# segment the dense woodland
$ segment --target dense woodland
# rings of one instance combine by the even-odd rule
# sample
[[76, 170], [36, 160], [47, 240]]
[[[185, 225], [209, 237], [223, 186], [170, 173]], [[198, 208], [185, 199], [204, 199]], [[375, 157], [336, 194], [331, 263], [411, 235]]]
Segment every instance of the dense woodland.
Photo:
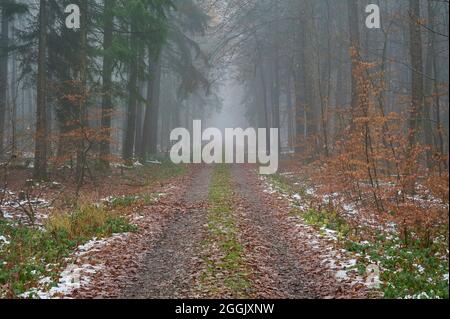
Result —
[[[82, 175], [88, 159], [96, 160], [107, 168], [114, 156], [129, 161], [167, 150], [170, 128], [188, 125], [193, 118], [204, 118], [221, 105], [215, 87], [228, 66], [245, 88], [249, 122], [255, 127], [280, 127], [283, 146], [311, 160], [350, 153], [344, 144], [352, 146], [355, 154], [368, 147], [367, 161], [372, 175], [405, 158], [441, 174], [447, 169], [448, 137], [448, 22], [446, 1], [379, 1], [382, 17], [382, 29], [369, 29], [365, 27], [367, 1], [223, 1], [79, 1], [83, 27], [77, 32], [66, 27], [64, 10], [71, 1], [3, 1], [2, 5], [2, 54], [0, 127], [2, 158], [26, 156], [35, 161], [35, 177], [44, 178], [56, 167], [69, 161], [75, 163], [77, 175]], [[354, 142], [361, 133], [365, 135], [358, 150]], [[403, 175], [402, 171], [390, 167], [390, 173]], [[413, 152], [419, 145], [423, 151]]]
[[[62, 176], [76, 186], [77, 195], [86, 183], [94, 182], [118, 168], [123, 169], [163, 161], [171, 147], [170, 131], [178, 127], [191, 128], [194, 119], [207, 121], [215, 114], [220, 113], [227, 96], [220, 95], [223, 81], [231, 81], [243, 91], [242, 105], [246, 112], [238, 115], [247, 121], [250, 128], [280, 128], [280, 151], [284, 161], [277, 179], [287, 181], [282, 172], [296, 173], [315, 185], [321, 194], [334, 194], [359, 209], [367, 219], [381, 223], [396, 223], [400, 237], [406, 246], [417, 239], [427, 248], [444, 235], [448, 254], [448, 223], [449, 79], [448, 0], [172, 0], [0, 0], [1, 24], [0, 47], [0, 171], [0, 204], [5, 197], [9, 176], [14, 176], [14, 170], [27, 170], [30, 175], [23, 182], [49, 181]], [[73, 31], [66, 26], [66, 7], [73, 2], [81, 9], [81, 28]], [[381, 28], [369, 29], [366, 25], [368, 4], [378, 4], [381, 16]]]

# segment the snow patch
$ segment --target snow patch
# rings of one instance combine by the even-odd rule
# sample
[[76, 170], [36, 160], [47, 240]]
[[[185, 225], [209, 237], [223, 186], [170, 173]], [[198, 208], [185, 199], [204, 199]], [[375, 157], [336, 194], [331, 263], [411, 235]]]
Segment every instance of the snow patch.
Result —
[[5, 236], [1, 235], [0, 238], [0, 247], [5, 246], [10, 244], [10, 242]]
[[[105, 266], [101, 265], [97, 265], [95, 266], [87, 264], [80, 266], [73, 264], [69, 264], [61, 274], [58, 284], [47, 291], [36, 289], [32, 289], [19, 297], [24, 298], [28, 298], [49, 299], [60, 298], [71, 293], [77, 289], [78, 289], [90, 283], [90, 275], [94, 274], [99, 271]], [[40, 285], [47, 285], [52, 283], [51, 278], [47, 277], [40, 280]]]
[[47, 277], [43, 278], [39, 281], [39, 288], [34, 288], [25, 293], [20, 296], [21, 298], [54, 299], [62, 298], [72, 293], [76, 290], [89, 284], [93, 275], [105, 268], [103, 264], [93, 265], [86, 263], [78, 266], [77, 262], [81, 263], [79, 259], [87, 254], [98, 251], [103, 247], [112, 241], [117, 240], [121, 240], [129, 234], [116, 234], [111, 237], [106, 239], [100, 239], [94, 238], [88, 242], [78, 247], [72, 257], [68, 259], [73, 261], [60, 273], [59, 280], [55, 287], [48, 289], [52, 282], [51, 278]]

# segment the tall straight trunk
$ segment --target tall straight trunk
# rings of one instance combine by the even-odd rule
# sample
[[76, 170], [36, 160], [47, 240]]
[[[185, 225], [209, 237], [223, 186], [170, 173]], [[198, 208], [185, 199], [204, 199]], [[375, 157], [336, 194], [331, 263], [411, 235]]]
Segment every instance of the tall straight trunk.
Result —
[[359, 19], [359, 13], [358, 4], [357, 0], [348, 0], [349, 26], [350, 40], [350, 44], [353, 51], [352, 53], [351, 76], [351, 102], [352, 118], [353, 118], [358, 107], [359, 96], [358, 87], [358, 80], [355, 75], [356, 70], [358, 66], [360, 59], [360, 42]]
[[7, 49], [9, 45], [9, 18], [7, 14], [5, 9], [3, 9], [2, 12], [0, 47], [0, 159], [4, 154], [5, 121], [7, 104], [8, 75], [8, 54]]
[[261, 87], [263, 99], [264, 115], [264, 119], [266, 131], [266, 149], [268, 153], [270, 149], [270, 131], [269, 114], [269, 110], [267, 92], [268, 94], [266, 77], [264, 68], [263, 49], [261, 44], [256, 33], [254, 31], [253, 36], [256, 43], [257, 52], [256, 73], [259, 69], [259, 80]]
[[[276, 56], [273, 64], [272, 79], [273, 82], [271, 94], [272, 98], [272, 127], [275, 128], [280, 129], [280, 87], [279, 70], [279, 66], [278, 57]], [[280, 154], [281, 146], [281, 134], [278, 134], [278, 151]]]
[[[11, 152], [14, 156], [16, 154], [17, 146], [17, 101], [18, 97], [17, 68], [17, 59], [15, 55], [13, 55], [12, 60], [12, 64], [11, 87], [11, 121], [10, 119], [11, 125]], [[12, 28], [11, 37], [14, 42], [15, 39], [15, 27], [13, 21]]]
[[[346, 99], [347, 92], [345, 84], [346, 84], [345, 79], [345, 72], [344, 67], [341, 63], [337, 66], [336, 87], [336, 96], [335, 101], [337, 109], [341, 109], [346, 103], [347, 97]], [[336, 123], [335, 126], [335, 132], [337, 133], [342, 132], [345, 126], [343, 122], [342, 115], [338, 113], [334, 115]]]
[[170, 128], [170, 114], [175, 111], [172, 109], [167, 112], [162, 112], [161, 117], [161, 126], [160, 143], [162, 152], [164, 153], [168, 151], [168, 145]]
[[47, 117], [46, 93], [47, 87], [47, 62], [46, 58], [47, 40], [47, 23], [48, 19], [47, 10], [47, 0], [40, 0], [39, 19], [39, 34], [38, 57], [37, 91], [37, 102], [36, 125], [35, 161], [34, 170], [34, 177], [37, 179], [47, 179], [47, 167], [48, 169], [47, 158]]
[[[426, 155], [426, 159], [427, 167], [430, 168], [433, 166], [433, 155], [432, 157], [433, 140], [432, 117], [431, 117], [433, 105], [433, 79], [430, 78], [433, 76], [433, 72], [434, 38], [434, 32], [428, 32], [428, 40], [425, 67], [425, 74], [429, 77], [425, 79], [424, 90], [426, 98], [424, 101], [423, 117], [425, 145], [427, 146]], [[434, 29], [434, 15], [432, 2], [428, 0], [428, 22], [431, 29]]]
[[424, 94], [423, 93], [424, 86], [423, 67], [421, 28], [419, 21], [421, 16], [420, 9], [420, 0], [409, 0], [410, 14], [409, 20], [410, 42], [410, 53], [412, 69], [411, 103], [409, 119], [409, 142], [411, 148], [418, 142], [419, 131], [423, 109]]
[[290, 73], [289, 73], [287, 81], [286, 95], [288, 119], [288, 146], [289, 150], [292, 150], [294, 143], [295, 130], [294, 126], [295, 110], [293, 106], [292, 99], [292, 77]]
[[[273, 73], [272, 80], [273, 78], [272, 95], [272, 115], [273, 127], [279, 130], [281, 125], [280, 120], [280, 97], [281, 93], [280, 91], [281, 87], [280, 82], [280, 67], [279, 58], [280, 52], [279, 33], [279, 10], [278, 3], [276, 0], [275, 5], [275, 16], [274, 29], [275, 37], [274, 50]], [[281, 154], [281, 132], [279, 132], [278, 137], [278, 153]]]
[[151, 129], [150, 142], [149, 147], [150, 145], [149, 152], [151, 154], [157, 154], [158, 150], [157, 151], [158, 139], [158, 128], [160, 108], [160, 98], [162, 67], [161, 62], [161, 53], [158, 58], [156, 67], [153, 97], [152, 109], [152, 122]]
[[81, 132], [78, 144], [76, 170], [78, 191], [82, 185], [85, 173], [85, 167], [87, 164], [87, 154], [90, 148], [90, 141], [87, 140], [86, 130], [89, 124], [88, 120], [87, 99], [88, 101], [87, 81], [88, 47], [87, 49], [88, 17], [88, 0], [80, 0], [81, 19], [80, 38], [80, 62], [79, 71], [80, 89], [81, 97], [79, 103], [79, 125]]
[[[330, 26], [330, 22], [329, 5], [327, 2], [327, 14], [328, 12], [327, 19], [327, 60], [327, 69], [321, 70], [321, 53], [319, 49], [319, 45], [317, 45], [317, 52], [316, 50], [317, 58], [317, 70], [316, 70], [318, 77], [318, 91], [320, 106], [321, 129], [322, 135], [322, 145], [326, 157], [329, 157], [328, 130], [328, 108], [330, 95], [331, 79], [331, 67], [330, 63], [331, 59], [331, 51]], [[326, 84], [323, 83], [322, 78], [326, 78]], [[325, 89], [326, 85], [326, 93], [324, 93]]]
[[142, 100], [143, 95], [144, 97], [145, 89], [145, 82], [141, 80], [139, 80], [139, 85], [138, 83], [139, 91], [139, 100], [137, 104], [137, 115], [135, 133], [135, 140], [136, 138], [135, 147], [135, 153], [136, 153], [138, 157], [142, 152], [141, 147], [142, 149], [143, 127], [143, 112], [145, 108], [145, 104]]
[[301, 151], [298, 142], [301, 134], [306, 139], [306, 125], [304, 117], [305, 117], [305, 104], [302, 99], [302, 93], [301, 95], [302, 90], [301, 75], [301, 69], [298, 65], [294, 71], [294, 78], [295, 100], [295, 114], [296, 132], [295, 145], [296, 151]]
[[295, 124], [296, 128], [295, 145], [295, 152], [301, 152], [302, 150], [300, 142], [301, 140], [306, 138], [305, 105], [304, 100], [304, 94], [302, 94], [302, 75], [304, 72], [303, 68], [304, 42], [304, 29], [303, 31], [304, 21], [296, 24], [294, 35], [295, 47], [296, 56], [295, 54], [293, 65], [293, 73], [295, 97], [294, 107], [295, 109]]
[[114, 65], [113, 67], [114, 60], [110, 51], [113, 43], [113, 25], [114, 17], [113, 12], [115, 5], [115, 0], [104, 0], [104, 31], [103, 48], [104, 52], [102, 76], [103, 80], [103, 93], [102, 106], [101, 125], [103, 133], [102, 141], [100, 147], [100, 153], [104, 167], [108, 168], [110, 163], [108, 159], [111, 153], [111, 141], [110, 143], [111, 136], [112, 114], [113, 109], [112, 100], [112, 76]]
[[270, 127], [269, 118], [268, 101], [267, 96], [267, 87], [266, 80], [264, 72], [264, 66], [261, 59], [259, 64], [260, 66], [260, 79], [263, 98], [264, 114], [264, 119], [266, 131], [266, 149], [270, 151], [270, 136], [269, 131]]
[[135, 132], [136, 124], [137, 106], [138, 98], [137, 100], [138, 88], [137, 86], [138, 82], [138, 63], [137, 44], [137, 40], [135, 36], [135, 29], [132, 25], [131, 32], [131, 44], [133, 55], [130, 67], [129, 84], [128, 82], [129, 100], [127, 113], [126, 120], [126, 129], [125, 138], [123, 142], [123, 159], [128, 162], [132, 161], [134, 153], [135, 145]]
[[154, 105], [155, 98], [154, 98], [156, 82], [157, 82], [157, 60], [159, 60], [159, 56], [155, 58], [151, 53], [150, 49], [148, 59], [150, 77], [147, 83], [147, 95], [146, 99], [147, 101], [145, 111], [141, 142], [142, 146], [140, 148], [141, 153], [139, 155], [140, 159], [144, 160], [149, 153], [151, 153], [151, 145], [152, 129], [154, 114]]
[[144, 118], [142, 134], [140, 151], [139, 158], [142, 160], [146, 160], [149, 148], [149, 140], [151, 133], [152, 106], [153, 96], [153, 85], [154, 87], [153, 69], [150, 64], [153, 63], [151, 56], [149, 58], [150, 72], [150, 77], [147, 83], [147, 90], [146, 105], [144, 113]]
[[[441, 114], [441, 98], [440, 96], [438, 79], [439, 77], [439, 71], [436, 47], [436, 33], [433, 32], [432, 37], [433, 37], [431, 42], [432, 46], [430, 50], [432, 54], [431, 61], [432, 59], [432, 66], [434, 78], [433, 85], [433, 92], [435, 111], [437, 141], [436, 141], [439, 158], [438, 163], [439, 176], [442, 176], [443, 170], [445, 170], [449, 167], [447, 166], [448, 160], [445, 160], [445, 148], [444, 135], [445, 129], [442, 123]], [[435, 31], [436, 28], [436, 14], [430, 0], [429, 2], [431, 11], [430, 24], [430, 28]], [[446, 24], [448, 27], [448, 19]]]
[[302, 22], [302, 38], [301, 42], [303, 45], [301, 56], [303, 67], [303, 80], [305, 99], [304, 112], [305, 134], [305, 138], [312, 137], [317, 133], [318, 123], [316, 114], [318, 109], [316, 106], [317, 91], [315, 86], [317, 73], [315, 69], [315, 64], [316, 54], [314, 50], [314, 24], [312, 16], [313, 12], [313, 4], [311, 0], [303, 2], [303, 9], [305, 14], [305, 18]]

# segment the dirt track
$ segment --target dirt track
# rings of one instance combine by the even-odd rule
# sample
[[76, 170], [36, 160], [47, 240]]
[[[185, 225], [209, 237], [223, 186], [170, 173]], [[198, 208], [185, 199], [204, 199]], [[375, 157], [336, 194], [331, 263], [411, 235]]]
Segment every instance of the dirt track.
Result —
[[[239, 231], [238, 237], [245, 249], [245, 259], [251, 272], [251, 286], [249, 290], [249, 298], [274, 298], [303, 299], [326, 298], [357, 298], [362, 296], [334, 278], [334, 274], [323, 267], [320, 258], [310, 258], [319, 255], [309, 242], [309, 230], [305, 228], [305, 233], [299, 233], [299, 227], [289, 222], [288, 207], [280, 208], [278, 199], [267, 195], [261, 188], [261, 182], [254, 171], [245, 166], [232, 166], [231, 171], [231, 181], [234, 188], [234, 196], [233, 200]], [[153, 242], [146, 253], [141, 266], [132, 284], [125, 289], [121, 297], [137, 299], [150, 298], [160, 298], [164, 299], [209, 297], [208, 291], [202, 291], [200, 280], [200, 273], [205, 266], [202, 254], [202, 243], [206, 235], [207, 213], [206, 203], [214, 167], [205, 166], [196, 173], [183, 198], [184, 205], [199, 207], [182, 211], [175, 211], [165, 225], [159, 238]]]

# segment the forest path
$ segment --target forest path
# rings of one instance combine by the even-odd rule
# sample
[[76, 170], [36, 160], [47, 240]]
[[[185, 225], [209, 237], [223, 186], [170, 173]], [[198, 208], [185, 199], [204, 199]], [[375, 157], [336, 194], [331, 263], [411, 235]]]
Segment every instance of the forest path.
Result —
[[247, 248], [248, 253], [252, 255], [256, 279], [254, 285], [254, 293], [256, 297], [261, 298], [308, 299], [316, 297], [307, 273], [303, 267], [298, 254], [287, 235], [286, 227], [279, 215], [278, 208], [266, 205], [261, 190], [257, 188], [257, 174], [243, 165], [234, 165], [231, 170], [236, 195], [240, 197], [240, 201], [243, 205], [240, 216], [241, 222], [241, 230], [245, 233], [244, 244]]
[[[190, 274], [195, 270], [198, 260], [199, 251], [206, 221], [206, 209], [194, 208], [184, 212], [176, 212], [169, 222], [161, 237], [148, 253], [144, 260], [144, 265], [139, 274], [136, 283], [125, 290], [123, 297], [129, 299], [160, 299], [183, 298], [188, 297], [193, 285]], [[211, 180], [212, 167], [205, 167], [194, 178], [184, 199], [187, 204], [192, 206], [199, 205], [207, 199], [208, 191]]]
[[[181, 213], [175, 208], [160, 237], [147, 251], [140, 270], [132, 285], [128, 286], [122, 294], [123, 298], [138, 299], [227, 298], [285, 299], [352, 298], [360, 296], [345, 293], [351, 291], [341, 284], [325, 266], [321, 254], [326, 250], [325, 246], [317, 248], [311, 238], [311, 228], [299, 227], [289, 216], [290, 209], [279, 195], [266, 192], [264, 183], [252, 167], [244, 165], [232, 165], [225, 168], [217, 166], [204, 166], [197, 171], [182, 201], [193, 207]], [[221, 199], [230, 204], [231, 212], [213, 211], [215, 204], [211, 197], [218, 182], [216, 173], [221, 171], [227, 171], [225, 185], [232, 191]], [[237, 246], [239, 258], [230, 263], [230, 259], [236, 257], [233, 251]], [[229, 231], [233, 232], [232, 238], [225, 235]], [[231, 241], [235, 241], [230, 251], [229, 245]], [[216, 228], [212, 230], [210, 225], [215, 223]], [[230, 286], [230, 282], [236, 283]]]

